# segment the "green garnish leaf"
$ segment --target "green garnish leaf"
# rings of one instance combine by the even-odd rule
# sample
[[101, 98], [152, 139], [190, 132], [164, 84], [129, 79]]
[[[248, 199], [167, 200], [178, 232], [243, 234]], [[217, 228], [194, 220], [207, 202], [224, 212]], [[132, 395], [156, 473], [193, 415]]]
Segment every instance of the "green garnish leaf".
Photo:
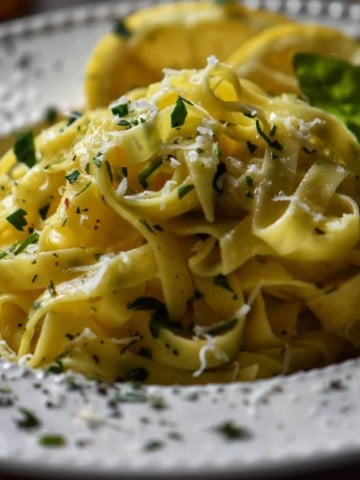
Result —
[[202, 334], [213, 335], [217, 335], [222, 334], [230, 330], [236, 325], [238, 320], [236, 318], [232, 318], [232, 319], [224, 321], [212, 326], [207, 327], [203, 327], [201, 328], [201, 332]]
[[178, 198], [181, 199], [188, 193], [194, 189], [194, 185], [192, 184], [186, 184], [188, 185], [183, 185], [179, 187], [178, 188]]
[[17, 135], [13, 149], [18, 162], [24, 163], [30, 168], [34, 166], [36, 162], [36, 158], [34, 141], [33, 132], [31, 131], [25, 131], [21, 132]]
[[233, 421], [230, 420], [223, 423], [217, 427], [216, 426], [216, 431], [222, 435], [228, 440], [244, 440], [249, 439], [251, 435], [250, 434], [248, 430], [241, 426], [236, 425]]
[[162, 311], [155, 311], [153, 315], [151, 316], [149, 324], [149, 329], [151, 334], [153, 338], [158, 338], [160, 335], [160, 330], [163, 328], [169, 328], [169, 323], [167, 318]]
[[129, 37], [133, 34], [132, 33], [127, 27], [125, 24], [125, 20], [124, 18], [120, 18], [116, 23], [113, 29], [113, 32], [123, 37]]
[[149, 375], [149, 373], [145, 368], [141, 367], [137, 367], [127, 373], [124, 379], [124, 381], [138, 382], [145, 382]]
[[234, 2], [234, 0], [215, 0], [215, 4], [223, 6], [232, 5]]
[[224, 189], [225, 181], [225, 176], [227, 171], [227, 167], [225, 163], [221, 162], [219, 162], [217, 166], [217, 169], [213, 179], [212, 184], [213, 189], [219, 193], [223, 193]]
[[233, 293], [233, 290], [228, 281], [228, 279], [225, 275], [221, 274], [218, 274], [218, 275], [214, 277], [214, 284], [227, 290]]
[[272, 126], [269, 135], [267, 135], [261, 127], [260, 122], [257, 118], [255, 122], [256, 129], [258, 133], [266, 142], [269, 146], [277, 150], [281, 151], [283, 148], [282, 144], [281, 144], [276, 140], [272, 140], [268, 137], [271, 135], [272, 137], [274, 130], [274, 126]]
[[336, 116], [355, 136], [360, 143], [360, 66], [352, 64], [344, 60], [316, 54], [304, 53], [298, 53], [293, 58], [293, 64], [299, 85], [302, 92], [307, 98], [311, 105], [318, 107]]
[[53, 124], [56, 120], [58, 115], [58, 112], [55, 106], [50, 106], [46, 108], [44, 114], [44, 121], [49, 124]]
[[257, 145], [252, 143], [251, 141], [247, 141], [246, 143], [249, 153], [251, 154], [255, 152], [257, 148]]
[[115, 115], [120, 116], [118, 117], [123, 117], [129, 114], [129, 105], [126, 101], [126, 103], [120, 103], [111, 107], [111, 112]]
[[132, 302], [128, 304], [128, 308], [134, 310], [142, 310], [157, 311], [161, 311], [166, 312], [166, 308], [165, 304], [156, 298], [154, 297], [146, 296], [142, 296], [137, 298]]
[[78, 111], [74, 111], [70, 112], [68, 120], [66, 126], [70, 126], [72, 124], [79, 118], [82, 116], [82, 113]]
[[148, 186], [148, 182], [147, 181], [149, 177], [156, 169], [160, 167], [163, 162], [162, 158], [160, 157], [156, 157], [143, 171], [139, 173], [138, 178], [139, 183], [140, 183], [145, 190]]
[[41, 446], [52, 447], [62, 447], [66, 445], [66, 438], [61, 435], [42, 435], [39, 439], [39, 443]]
[[21, 407], [20, 406], [19, 411], [23, 417], [20, 419], [15, 420], [16, 424], [19, 428], [26, 429], [31, 429], [38, 428], [41, 424], [41, 423], [37, 416], [31, 411], [25, 408]]
[[24, 228], [27, 224], [27, 219], [26, 221], [25, 217], [27, 214], [27, 212], [21, 208], [19, 208], [11, 214], [10, 215], [6, 217], [6, 220], [15, 228], [20, 231], [23, 231]]
[[38, 212], [42, 220], [45, 220], [50, 207], [50, 204], [47, 204], [40, 208], [39, 208]]
[[54, 363], [49, 366], [47, 370], [49, 373], [56, 374], [56, 375], [59, 374], [63, 373], [65, 371], [63, 363], [61, 359], [62, 358], [59, 358], [55, 359]]
[[254, 182], [252, 177], [250, 176], [245, 176], [245, 181], [248, 187], [252, 188], [254, 186]]
[[30, 236], [25, 239], [16, 249], [14, 252], [14, 255], [17, 255], [26, 249], [27, 246], [33, 244], [37, 243], [39, 239], [39, 235], [37, 232], [33, 232]]
[[67, 175], [65, 175], [65, 177], [68, 181], [71, 185], [72, 184], [76, 181], [80, 174], [81, 173], [77, 170], [74, 170]]
[[179, 96], [178, 95], [174, 109], [171, 114], [171, 126], [172, 128], [176, 128], [182, 126], [184, 123], [187, 115], [187, 111], [186, 107], [185, 102], [187, 102], [183, 97]]

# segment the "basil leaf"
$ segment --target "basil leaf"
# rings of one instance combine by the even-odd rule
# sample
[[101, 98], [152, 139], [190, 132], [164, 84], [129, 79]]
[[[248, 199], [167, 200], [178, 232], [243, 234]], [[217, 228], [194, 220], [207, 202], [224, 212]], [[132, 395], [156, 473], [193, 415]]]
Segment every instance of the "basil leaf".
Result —
[[293, 58], [293, 64], [297, 79], [301, 90], [308, 100], [311, 105], [318, 107], [334, 115], [347, 126], [348, 129], [353, 132], [360, 143], [360, 66], [352, 64], [342, 59], [307, 53], [298, 53]]
[[13, 149], [18, 162], [24, 163], [30, 168], [34, 166], [36, 162], [35, 148], [33, 135], [33, 131], [25, 131], [21, 132], [17, 135]]

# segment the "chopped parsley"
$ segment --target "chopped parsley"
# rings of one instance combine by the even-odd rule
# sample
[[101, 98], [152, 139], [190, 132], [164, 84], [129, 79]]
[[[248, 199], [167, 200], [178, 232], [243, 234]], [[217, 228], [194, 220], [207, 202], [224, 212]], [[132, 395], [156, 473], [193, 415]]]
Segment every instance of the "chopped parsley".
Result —
[[31, 411], [25, 408], [21, 407], [20, 406], [19, 411], [23, 417], [15, 420], [16, 425], [20, 428], [25, 429], [34, 429], [40, 427], [41, 423], [41, 422], [35, 414]]
[[188, 193], [194, 189], [194, 185], [192, 184], [186, 184], [188, 185], [183, 185], [179, 187], [178, 188], [178, 198], [181, 199]]
[[56, 107], [52, 106], [50, 106], [46, 108], [44, 114], [44, 121], [49, 124], [51, 124], [55, 122], [57, 118], [58, 114]]
[[41, 446], [50, 447], [62, 447], [66, 445], [66, 440], [64, 436], [60, 435], [42, 435], [39, 439], [39, 443]]
[[187, 111], [185, 103], [190, 103], [182, 97], [178, 95], [174, 109], [171, 114], [171, 128], [176, 128], [182, 126], [185, 122], [186, 117], [187, 115]]
[[144, 449], [144, 450], [149, 452], [158, 450], [164, 447], [164, 443], [160, 440], [153, 439], [155, 440], [150, 440], [145, 444]]
[[151, 359], [152, 357], [152, 350], [148, 348], [143, 347], [138, 351], [138, 355], [143, 357], [146, 358]]
[[39, 238], [39, 234], [37, 232], [33, 232], [30, 236], [25, 239], [22, 243], [20, 243], [14, 251], [14, 255], [17, 255], [26, 249], [28, 245], [34, 244], [38, 242]]
[[214, 284], [217, 286], [219, 286], [233, 293], [233, 290], [229, 283], [228, 279], [225, 275], [221, 274], [218, 274], [218, 275], [214, 277]]
[[143, 171], [139, 173], [138, 178], [139, 183], [140, 183], [145, 190], [148, 186], [148, 182], [147, 181], [150, 175], [158, 168], [162, 165], [163, 161], [161, 157], [156, 157]]
[[27, 212], [21, 208], [19, 208], [11, 214], [10, 215], [6, 217], [6, 220], [15, 228], [20, 231], [23, 231], [24, 228], [27, 224], [27, 219], [26, 221], [25, 217], [27, 214]]
[[155, 310], [159, 311], [160, 310], [165, 312], [166, 311], [166, 307], [164, 303], [157, 299], [158, 298], [147, 296], [142, 296], [137, 298], [132, 302], [128, 304], [128, 308], [134, 310], [148, 310], [152, 311]]
[[72, 124], [79, 118], [82, 116], [82, 113], [78, 111], [74, 111], [70, 112], [68, 120], [66, 126], [70, 126]]
[[251, 188], [255, 185], [254, 184], [253, 180], [251, 176], [245, 176], [245, 181], [248, 187]]
[[154, 233], [154, 231], [150, 224], [144, 219], [139, 219], [139, 222], [146, 227], [146, 228], [149, 232]]
[[114, 33], [123, 37], [129, 37], [133, 34], [132, 33], [127, 27], [125, 23], [125, 20], [127, 19], [121, 18], [115, 23], [113, 30]]
[[251, 154], [255, 152], [257, 148], [257, 145], [252, 143], [251, 141], [247, 141], [246, 143], [249, 153]]
[[115, 115], [120, 116], [118, 117], [123, 117], [129, 114], [129, 105], [126, 101], [126, 103], [120, 103], [111, 107], [111, 112]]
[[145, 382], [149, 375], [149, 373], [145, 368], [141, 367], [137, 367], [127, 373], [124, 379], [124, 381]]
[[342, 59], [310, 53], [296, 53], [293, 58], [293, 64], [299, 86], [301, 90], [311, 105], [318, 107], [336, 116], [355, 136], [360, 143], [360, 95], [359, 91], [360, 73], [360, 66], [353, 64]]
[[234, 0], [215, 0], [215, 4], [220, 5], [226, 6], [228, 5], [232, 5], [234, 2]]
[[271, 132], [270, 130], [269, 136], [266, 134], [261, 127], [260, 122], [257, 118], [255, 122], [256, 129], [258, 133], [266, 142], [269, 146], [277, 150], [281, 151], [283, 148], [282, 144], [281, 144], [276, 140], [272, 140], [268, 137], [273, 134], [274, 130], [275, 127], [275, 129], [277, 128], [273, 125], [271, 128]]
[[24, 163], [30, 168], [34, 166], [36, 162], [35, 146], [34, 142], [33, 131], [25, 131], [21, 132], [17, 135], [13, 149], [18, 162]]
[[201, 333], [209, 335], [218, 335], [226, 332], [230, 330], [236, 325], [238, 320], [236, 318], [232, 318], [232, 319], [224, 321], [212, 326], [206, 327], [201, 328]]
[[39, 208], [38, 212], [42, 220], [45, 220], [49, 209], [50, 208], [50, 204], [47, 204], [40, 208]]
[[103, 156], [102, 152], [98, 152], [95, 157], [94, 156], [92, 160], [95, 165], [99, 168], [101, 167], [102, 163], [102, 154]]
[[225, 179], [225, 177], [227, 170], [226, 164], [222, 162], [218, 162], [217, 169], [213, 179], [212, 184], [214, 190], [219, 193], [223, 193], [224, 189]]
[[215, 428], [217, 429], [214, 429], [228, 440], [245, 440], [250, 438], [250, 434], [246, 428], [237, 425], [233, 422], [231, 421], [227, 421]]
[[80, 174], [81, 173], [77, 170], [74, 170], [67, 175], [65, 175], [65, 177], [68, 181], [71, 185], [72, 184], [76, 181]]

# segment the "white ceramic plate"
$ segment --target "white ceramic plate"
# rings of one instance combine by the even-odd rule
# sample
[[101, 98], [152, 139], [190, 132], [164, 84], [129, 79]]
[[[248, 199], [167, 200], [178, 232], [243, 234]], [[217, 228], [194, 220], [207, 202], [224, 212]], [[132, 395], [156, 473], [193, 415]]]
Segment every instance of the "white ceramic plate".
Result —
[[[0, 473], [24, 474], [47, 478], [68, 474], [71, 478], [160, 477], [191, 475], [197, 478], [216, 476], [268, 477], [285, 473], [299, 473], [355, 460], [360, 454], [360, 359], [327, 368], [252, 384], [210, 385], [206, 387], [136, 387], [126, 384], [106, 386], [70, 374], [50, 375], [5, 362], [0, 363]], [[40, 119], [49, 105], [73, 109], [82, 105], [82, 80], [84, 66], [90, 50], [100, 36], [111, 28], [115, 19], [151, 2], [131, 0], [66, 10], [0, 25], [0, 137]], [[244, 3], [284, 11], [300, 19], [334, 24], [359, 37], [360, 6], [346, 2], [286, 0], [250, 1]]]

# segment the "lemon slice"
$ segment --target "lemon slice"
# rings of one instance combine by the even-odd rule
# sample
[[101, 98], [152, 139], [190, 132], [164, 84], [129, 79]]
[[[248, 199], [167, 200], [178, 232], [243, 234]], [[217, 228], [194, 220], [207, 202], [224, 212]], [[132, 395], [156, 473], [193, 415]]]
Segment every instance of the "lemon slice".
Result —
[[162, 78], [162, 71], [165, 67], [178, 69], [204, 67], [207, 56], [214, 55], [221, 60], [225, 59], [243, 42], [263, 29], [289, 21], [285, 16], [272, 12], [250, 9], [236, 3], [219, 4], [215, 2], [202, 1], [198, 2], [180, 2], [156, 5], [130, 14], [119, 23], [117, 33], [112, 32], [104, 36], [95, 47], [87, 63], [85, 74], [85, 97], [89, 108], [104, 106], [127, 91], [136, 87], [147, 85]]
[[284, 92], [295, 92], [299, 91], [292, 64], [293, 55], [298, 52], [315, 53], [332, 56], [343, 59], [355, 64], [360, 63], [360, 44], [353, 38], [334, 28], [315, 24], [298, 24], [293, 23], [275, 26], [257, 34], [247, 41], [227, 59], [236, 69], [240, 77], [254, 81], [267, 91], [276, 94]]

